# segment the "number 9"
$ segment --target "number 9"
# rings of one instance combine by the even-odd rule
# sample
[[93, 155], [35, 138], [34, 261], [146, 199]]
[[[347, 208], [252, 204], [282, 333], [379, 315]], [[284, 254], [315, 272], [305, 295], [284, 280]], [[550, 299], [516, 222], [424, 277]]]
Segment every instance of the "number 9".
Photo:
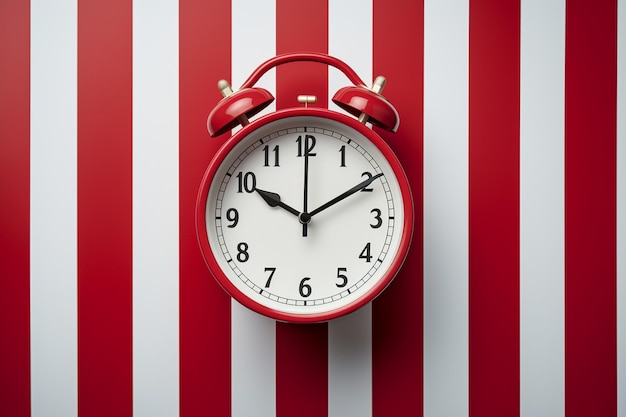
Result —
[[238, 211], [233, 208], [229, 208], [226, 213], [226, 217], [228, 221], [232, 222], [233, 223], [227, 226], [229, 228], [233, 228], [238, 225], [239, 218]]

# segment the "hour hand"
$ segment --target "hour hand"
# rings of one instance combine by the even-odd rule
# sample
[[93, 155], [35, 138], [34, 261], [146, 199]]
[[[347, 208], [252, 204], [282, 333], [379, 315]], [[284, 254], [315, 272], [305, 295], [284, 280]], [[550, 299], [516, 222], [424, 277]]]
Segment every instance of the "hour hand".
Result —
[[295, 216], [299, 216], [301, 213], [290, 206], [282, 202], [279, 194], [255, 188], [255, 190], [264, 200], [270, 207], [274, 207], [278, 206], [295, 215]]

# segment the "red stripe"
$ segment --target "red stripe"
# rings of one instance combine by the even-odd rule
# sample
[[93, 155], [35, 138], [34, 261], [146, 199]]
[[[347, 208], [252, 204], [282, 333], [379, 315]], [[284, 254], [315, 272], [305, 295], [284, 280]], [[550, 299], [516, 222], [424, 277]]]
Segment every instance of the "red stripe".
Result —
[[30, 2], [13, 0], [0, 2], [0, 197], [0, 390], [0, 408], [3, 414], [17, 417], [30, 416], [30, 360], [29, 301], [30, 295], [29, 278], [30, 270], [29, 249], [30, 221], [29, 213], [30, 197], [30, 100]]
[[469, 288], [469, 399], [470, 415], [484, 417], [517, 416], [520, 408], [519, 389], [519, 168], [520, 5], [519, 1], [471, 0], [469, 27]]
[[[277, 416], [326, 416], [328, 412], [328, 324], [302, 325], [276, 323], [276, 400]], [[327, 0], [312, 0], [305, 2], [296, 2], [289, 0], [276, 0], [276, 54], [292, 52], [328, 52], [328, 7]], [[278, 67], [276, 71], [276, 102], [277, 109], [303, 106], [296, 101], [298, 94], [317, 95], [317, 106], [325, 107], [328, 100], [328, 72], [326, 64], [308, 63], [291, 63]]]
[[78, 3], [78, 269], [78, 415], [91, 416], [132, 416], [132, 135], [132, 2], [128, 0], [103, 0]]
[[616, 256], [616, 102], [617, 70], [617, 1], [595, 2], [592, 7], [585, 1], [567, 1], [566, 8], [565, 115], [565, 239], [565, 408], [567, 417], [590, 416], [617, 416]]
[[[278, 55], [291, 52], [317, 52], [328, 53], [328, 0], [312, 0], [304, 2], [297, 2], [286, 0], [277, 0], [276, 7], [276, 51]], [[303, 106], [297, 100], [297, 95], [308, 94], [317, 96], [317, 102], [311, 106], [327, 107], [328, 97], [328, 68], [325, 64], [305, 62], [295, 62], [277, 67], [276, 105], [278, 109]]]
[[389, 144], [398, 156], [406, 172], [410, 184], [414, 202], [414, 216], [415, 220], [413, 238], [407, 259], [400, 272], [390, 286], [373, 304], [373, 370], [373, 416], [421, 416], [423, 405], [422, 362], [423, 344], [423, 255], [423, 215], [423, 48], [424, 18], [423, 1], [396, 1], [391, 4], [387, 1], [374, 0], [373, 19], [373, 42], [374, 76], [384, 75], [388, 81], [383, 94], [398, 110], [400, 117], [400, 126], [397, 134], [376, 130]]
[[179, 133], [179, 173], [180, 305], [180, 417], [211, 416], [229, 416], [231, 411], [230, 338], [230, 299], [213, 278], [204, 263], [198, 245], [195, 229], [195, 204], [201, 178], [211, 159], [226, 137], [211, 140], [206, 129], [206, 118], [212, 107], [222, 97], [217, 87], [217, 80], [230, 77], [231, 49], [231, 1], [181, 0], [179, 4]]

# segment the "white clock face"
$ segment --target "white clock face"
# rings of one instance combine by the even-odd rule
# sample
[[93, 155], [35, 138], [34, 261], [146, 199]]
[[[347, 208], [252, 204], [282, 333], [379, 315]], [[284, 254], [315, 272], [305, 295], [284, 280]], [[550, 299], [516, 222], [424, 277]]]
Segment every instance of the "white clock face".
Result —
[[405, 223], [404, 201], [396, 174], [382, 152], [360, 132], [345, 124], [331, 119], [312, 116], [295, 116], [272, 121], [246, 134], [221, 162], [212, 179], [206, 202], [206, 229], [211, 250], [219, 269], [218, 279], [228, 280], [225, 286], [238, 300], [252, 308], [296, 315], [312, 315], [317, 317], [372, 299], [393, 277], [390, 268], [398, 262], [397, 257]]

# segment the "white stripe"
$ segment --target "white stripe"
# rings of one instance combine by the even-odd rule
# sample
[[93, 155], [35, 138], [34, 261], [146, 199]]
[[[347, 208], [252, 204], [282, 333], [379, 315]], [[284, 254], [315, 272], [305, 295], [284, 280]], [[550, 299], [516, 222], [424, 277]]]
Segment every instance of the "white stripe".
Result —
[[[328, 417], [372, 416], [372, 328], [371, 324], [372, 310], [370, 303], [358, 311], [348, 316], [329, 322], [328, 327]], [[366, 83], [372, 83], [373, 29], [373, 6], [371, 0], [330, 0], [328, 6], [329, 54], [342, 60], [355, 70]], [[329, 109], [340, 110], [330, 101], [338, 89], [351, 83], [343, 73], [331, 67], [329, 71]]]
[[372, 415], [372, 327], [371, 323], [372, 311], [371, 302], [357, 311], [347, 316], [329, 322], [328, 329], [328, 417], [363, 417]]
[[134, 0], [133, 5], [133, 411], [135, 417], [177, 416], [179, 412], [179, 301], [178, 161], [178, 3], [174, 0]]
[[77, 188], [77, 52], [77, 5], [75, 0], [52, 2], [33, 0], [31, 6], [31, 139], [30, 147], [31, 169], [30, 173], [31, 201], [30, 245], [31, 397], [32, 416], [68, 417], [77, 416], [77, 244], [76, 240]]
[[424, 416], [467, 416], [468, 412], [468, 207], [468, 68], [469, 12], [468, 2], [464, 0], [431, 1], [425, 1], [424, 58], [424, 354]]
[[617, 87], [617, 362], [618, 416], [625, 417], [626, 413], [626, 5], [623, 0], [618, 0], [618, 37], [617, 42], [618, 48], [617, 52], [618, 60]]
[[564, 415], [564, 117], [565, 4], [564, 0], [523, 0], [521, 10], [521, 83], [520, 218], [520, 353], [521, 416], [545, 416], [555, 417]]
[[[275, 321], [252, 312], [233, 300], [231, 304], [231, 385], [232, 417], [254, 416], [263, 417], [276, 416], [276, 344]], [[242, 0], [232, 0], [232, 49], [231, 54], [232, 76], [231, 83], [236, 90], [257, 66], [275, 55], [276, 32], [275, 27], [275, 5], [273, 0], [261, 0], [253, 2]], [[260, 79], [256, 86], [265, 88], [274, 95], [276, 90], [275, 71], [273, 69]], [[265, 114], [276, 109], [273, 103], [260, 114]]]
[[270, 319], [249, 310], [233, 300], [231, 303], [232, 341], [231, 361], [232, 417], [258, 416], [263, 417], [271, 417], [276, 415], [276, 395], [275, 382], [276, 378], [275, 341], [275, 322]]
[[[232, 68], [231, 81], [234, 91], [238, 88], [260, 64], [276, 55], [276, 14], [275, 1], [269, 0], [260, 0], [253, 2], [245, 0], [232, 0], [232, 16], [231, 31], [232, 41], [231, 62]], [[276, 94], [276, 79], [275, 70], [270, 70], [257, 82], [256, 87], [264, 88], [274, 95]], [[261, 115], [275, 111], [275, 101], [259, 114]]]

